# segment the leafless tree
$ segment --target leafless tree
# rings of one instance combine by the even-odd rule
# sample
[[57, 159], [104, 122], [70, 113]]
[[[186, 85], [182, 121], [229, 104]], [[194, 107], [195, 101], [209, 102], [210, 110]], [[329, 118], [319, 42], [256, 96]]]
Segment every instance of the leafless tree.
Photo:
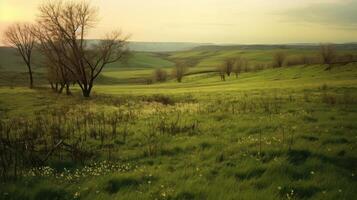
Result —
[[282, 51], [279, 51], [275, 53], [273, 57], [273, 66], [276, 67], [281, 67], [283, 66], [287, 56], [286, 57], [286, 53]]
[[55, 37], [49, 32], [39, 27], [35, 27], [33, 30], [33, 34], [38, 38], [38, 42], [36, 46], [39, 51], [45, 57], [43, 65], [47, 70], [47, 78], [52, 88], [55, 92], [62, 93], [64, 87], [66, 87], [66, 91], [67, 95], [71, 94], [70, 89], [70, 84], [76, 82], [76, 79], [69, 69], [67, 68], [71, 66], [68, 59], [64, 55], [69, 53], [71, 48], [66, 47], [61, 39], [62, 38]]
[[184, 77], [187, 72], [188, 71], [186, 65], [185, 67], [185, 63], [183, 63], [179, 62], [181, 63], [176, 63], [176, 65], [173, 69], [172, 72], [172, 76], [177, 79], [177, 80], [179, 83], [182, 82], [182, 78]]
[[329, 44], [321, 44], [320, 47], [320, 55], [322, 59], [323, 64], [326, 64], [330, 66], [326, 69], [330, 69], [336, 57], [336, 51], [333, 45]]
[[18, 23], [11, 26], [5, 31], [4, 36], [5, 44], [7, 44], [17, 49], [17, 50], [21, 56], [27, 67], [30, 81], [30, 88], [33, 88], [33, 81], [32, 60], [32, 55], [34, 47], [36, 41], [31, 31], [33, 27], [32, 25], [28, 24], [20, 23]]
[[47, 78], [49, 82], [51, 87], [54, 91], [58, 93], [62, 93], [63, 89], [66, 88], [66, 94], [71, 96], [70, 85], [76, 83], [76, 80], [71, 73], [71, 72], [57, 63], [53, 62], [47, 61], [46, 67], [47, 71]]
[[93, 28], [98, 18], [97, 16], [98, 10], [90, 5], [87, 1], [64, 1], [61, 0], [48, 2], [39, 7], [40, 14], [37, 21], [41, 36], [44, 40], [42, 44], [48, 45], [49, 50], [56, 53], [58, 61], [64, 61], [64, 63], [59, 63], [59, 65], [69, 71], [73, 76], [82, 91], [84, 97], [89, 97], [96, 79], [107, 65], [123, 59], [128, 52], [127, 45], [128, 36], [124, 36], [119, 32], [113, 32], [106, 35], [106, 37], [98, 42], [89, 42], [86, 37], [89, 30]]
[[228, 60], [227, 58], [224, 62], [223, 67], [227, 76], [230, 76], [233, 70], [235, 62], [235, 59], [229, 58]]
[[238, 77], [238, 75], [245, 69], [247, 69], [248, 65], [248, 60], [244, 58], [240, 57], [236, 58], [234, 66], [233, 71], [236, 77], [237, 79]]
[[226, 69], [225, 65], [222, 65], [217, 67], [217, 71], [219, 75], [221, 80], [223, 81], [227, 80], [225, 78], [226, 73]]

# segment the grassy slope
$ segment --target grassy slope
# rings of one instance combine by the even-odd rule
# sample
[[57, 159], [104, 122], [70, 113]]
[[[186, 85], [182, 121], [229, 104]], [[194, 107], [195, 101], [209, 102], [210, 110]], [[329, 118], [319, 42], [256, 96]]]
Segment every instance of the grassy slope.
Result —
[[[150, 111], [154, 106], [160, 109], [187, 109], [183, 117], [187, 119], [197, 119], [200, 123], [200, 134], [179, 133], [175, 135], [164, 135], [157, 139], [163, 147], [156, 157], [148, 157], [142, 152], [146, 149], [145, 133], [149, 130], [145, 121], [138, 121], [132, 131], [127, 143], [119, 147], [118, 156], [121, 164], [130, 164], [129, 170], [112, 172], [101, 176], [88, 176], [70, 181], [49, 177], [26, 178], [0, 187], [1, 198], [23, 199], [27, 196], [31, 199], [73, 198], [77, 192], [81, 199], [288, 199], [288, 196], [297, 199], [356, 199], [357, 149], [356, 127], [357, 115], [357, 65], [349, 65], [326, 71], [324, 66], [301, 66], [244, 73], [238, 79], [231, 77], [225, 82], [220, 81], [218, 76], [214, 74], [195, 75], [184, 78], [184, 82], [179, 84], [172, 81], [165, 83], [150, 85], [115, 84], [117, 80], [94, 86], [95, 97], [89, 101], [76, 97], [69, 98], [61, 96], [56, 96], [44, 90], [33, 91], [23, 88], [0, 87], [0, 108], [12, 116], [32, 115], [34, 111], [64, 104], [83, 105], [100, 109], [111, 109], [118, 105], [101, 101], [102, 95], [111, 95], [114, 99], [128, 98], [134, 100], [143, 95], [150, 97], [156, 94], [166, 95], [180, 102], [174, 105], [153, 104], [139, 100], [135, 104], [140, 111]], [[151, 70], [127, 70], [121, 71], [109, 70], [103, 75], [120, 79], [140, 77], [149, 74]], [[279, 104], [278, 113], [268, 113], [258, 105], [251, 110], [246, 110], [241, 103], [252, 104], [262, 102], [267, 98]], [[268, 59], [269, 52], [255, 52], [256, 59]], [[259, 133], [263, 134], [262, 154], [258, 154], [259, 150]], [[222, 52], [211, 56], [221, 57], [230, 56], [232, 52]], [[196, 56], [197, 52], [185, 52], [174, 55], [189, 54], [191, 58]], [[205, 60], [216, 60], [205, 54]], [[238, 114], [232, 110], [233, 106], [237, 109]]]
[[[273, 54], [276, 50], [244, 50], [234, 49], [232, 50], [227, 50], [207, 51], [203, 50], [195, 51], [197, 50], [191, 51], [173, 52], [165, 54], [154, 54], [151, 56], [157, 56], [157, 59], [164, 59], [172, 61], [185, 61], [190, 66], [189, 73], [198, 73], [204, 71], [215, 70], [225, 59], [240, 56], [244, 57], [250, 60], [251, 65], [258, 63], [270, 63]], [[144, 79], [150, 78], [154, 67], [172, 67], [174, 63], [170, 62], [167, 63], [160, 60], [160, 63], [156, 63], [154, 58], [143, 61], [147, 63], [148, 68], [143, 68], [141, 64], [140, 59], [134, 63], [124, 64], [121, 66], [131, 66], [120, 69], [120, 65], [114, 65], [110, 68], [105, 70], [103, 74], [106, 77], [110, 78], [106, 83], [110, 82], [115, 84], [120, 83], [141, 83], [145, 82]], [[316, 51], [306, 50], [297, 50], [294, 49], [285, 51], [290, 55], [310, 54]], [[165, 68], [169, 71], [172, 68]]]
[[296, 89], [300, 90], [312, 88], [316, 88], [324, 84], [331, 85], [337, 87], [356, 87], [356, 83], [357, 73], [355, 65], [334, 68], [330, 71], [326, 71], [324, 66], [301, 66], [278, 69], [270, 69], [258, 72], [242, 73], [238, 79], [233, 76], [228, 78], [228, 81], [224, 82], [220, 81], [219, 76], [214, 73], [184, 77], [183, 83], [177, 84], [174, 80], [167, 83], [148, 85], [124, 85], [120, 86], [112, 85], [100, 86], [102, 85], [95, 86], [98, 93], [114, 94], [141, 93], [147, 94], [160, 93], [164, 94], [179, 93], [186, 93], [195, 92], [202, 93], [232, 91], [245, 91], [254, 90], [277, 89]]
[[[318, 53], [316, 49], [281, 49], [272, 47], [264, 50], [260, 49], [244, 49], [241, 47], [235, 47], [231, 49], [211, 49], [207, 47], [203, 47], [196, 50], [176, 52], [164, 53], [134, 52], [125, 63], [114, 63], [107, 66], [102, 75], [98, 81], [99, 83], [108, 85], [113, 84], [138, 83], [145, 83], [146, 79], [150, 78], [154, 68], [165, 68], [169, 72], [174, 65], [173, 61], [184, 61], [190, 66], [189, 73], [197, 73], [205, 71], [215, 70], [225, 59], [240, 56], [248, 59], [252, 67], [257, 63], [267, 64], [271, 63], [274, 52], [279, 51], [285, 51], [290, 56], [296, 56], [306, 54], [310, 55]], [[28, 82], [27, 77], [26, 68], [18, 57], [13, 49], [5, 48], [0, 48], [0, 85], [9, 85], [9, 84], [25, 86]], [[38, 56], [35, 56], [35, 74], [38, 84], [47, 84], [43, 68], [38, 68], [39, 60]], [[339, 53], [352, 52], [348, 50], [341, 50]]]
[[107, 70], [110, 71], [110, 70], [114, 70], [117, 68], [125, 68], [134, 69], [147, 68], [168, 67], [172, 67], [173, 63], [160, 57], [160, 54], [156, 53], [140, 52], [133, 52], [126, 63], [115, 63], [110, 65]]

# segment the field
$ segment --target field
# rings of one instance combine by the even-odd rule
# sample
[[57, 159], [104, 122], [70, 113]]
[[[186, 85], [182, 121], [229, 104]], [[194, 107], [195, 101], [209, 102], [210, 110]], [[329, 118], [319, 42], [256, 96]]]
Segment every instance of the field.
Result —
[[[357, 64], [339, 65], [327, 71], [324, 65], [303, 65], [247, 71], [236, 77], [232, 75], [223, 82], [214, 70], [227, 58], [241, 56], [249, 59], [251, 65], [271, 63], [274, 52], [283, 50], [279, 47], [243, 49], [239, 47], [221, 48], [207, 46], [185, 51], [152, 53], [148, 52], [133, 52], [127, 62], [111, 64], [103, 73], [94, 88], [93, 95], [90, 99], [80, 98], [80, 90], [74, 87], [72, 96], [54, 94], [47, 85], [43, 68], [35, 68], [35, 84], [38, 88], [31, 90], [26, 87], [27, 79], [25, 68], [13, 54], [13, 50], [0, 47], [0, 134], [15, 138], [22, 137], [36, 139], [35, 155], [45, 161], [39, 166], [23, 165], [28, 167], [10, 169], [9, 173], [17, 177], [0, 183], [0, 199], [89, 199], [177, 199], [325, 199], [357, 199]], [[172, 79], [162, 83], [145, 84], [155, 68], [162, 68], [170, 72], [177, 61], [185, 61], [190, 66], [188, 75], [179, 83]], [[282, 49], [290, 56], [305, 55], [317, 55], [317, 49], [290, 47]], [[341, 53], [355, 53], [355, 50], [341, 49]], [[67, 151], [66, 145], [74, 147], [77, 151]], [[14, 153], [14, 160], [21, 158], [20, 153]], [[49, 155], [45, 153], [51, 146], [55, 147]], [[19, 152], [26, 154], [26, 149]]]

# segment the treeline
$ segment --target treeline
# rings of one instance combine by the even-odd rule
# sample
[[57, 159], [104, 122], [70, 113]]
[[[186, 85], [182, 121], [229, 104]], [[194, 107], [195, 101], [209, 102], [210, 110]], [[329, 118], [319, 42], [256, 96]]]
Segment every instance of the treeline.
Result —
[[[220, 65], [216, 67], [216, 69], [205, 71], [205, 73], [217, 73], [222, 81], [225, 81], [227, 76], [229, 77], [233, 74], [237, 79], [241, 73], [246, 72], [258, 71], [271, 68], [287, 67], [301, 65], [327, 65], [326, 70], [330, 70], [335, 65], [345, 65], [353, 62], [357, 62], [357, 55], [350, 53], [339, 53], [334, 44], [321, 44], [318, 51], [314, 54], [290, 55], [284, 50], [277, 51], [273, 53], [271, 62], [263, 63], [253, 63], [243, 56], [232, 57], [225, 60]], [[189, 72], [189, 68], [195, 66], [197, 62], [186, 61], [177, 62], [170, 75], [167, 70], [160, 68], [154, 70], [151, 76], [146, 79], [146, 84], [151, 84], [155, 82], [164, 82], [170, 79], [176, 79], [178, 83], [183, 81], [184, 76], [193, 74]]]
[[109, 64], [124, 59], [128, 52], [127, 41], [128, 37], [117, 31], [107, 34], [103, 39], [98, 42], [88, 42], [87, 37], [88, 33], [95, 25], [98, 20], [98, 10], [85, 1], [49, 1], [43, 4], [39, 8], [39, 13], [35, 23], [31, 24], [24, 24], [18, 23], [11, 26], [5, 31], [5, 43], [17, 49], [27, 66], [30, 82], [30, 88], [34, 88], [32, 55], [35, 48], [39, 51], [45, 59], [41, 64], [46, 68], [48, 81], [54, 91], [60, 93], [65, 89], [67, 94], [71, 94], [70, 87], [75, 84], [79, 86], [84, 97], [89, 97], [93, 88], [95, 81], [105, 67]]
[[261, 63], [251, 64], [248, 59], [241, 56], [234, 58], [229, 58], [224, 61], [221, 65], [217, 67], [216, 71], [220, 75], [221, 80], [225, 81], [225, 77], [234, 74], [238, 79], [238, 75], [243, 72], [257, 71], [269, 68], [276, 68], [293, 66], [300, 65], [311, 65], [318, 64], [327, 65], [326, 70], [330, 70], [334, 65], [345, 65], [350, 63], [357, 62], [357, 56], [351, 53], [347, 53], [343, 54], [337, 52], [336, 48], [331, 44], [321, 44], [318, 52], [316, 52], [316, 55], [298, 55], [290, 56], [284, 51], [278, 51], [273, 54], [272, 61], [271, 63]]
[[[342, 54], [337, 51], [334, 45], [330, 44], [323, 44], [322, 46], [321, 44], [319, 51], [315, 54], [317, 55], [309, 55], [291, 56], [287, 56], [285, 52], [279, 52], [275, 55], [274, 60], [273, 67], [291, 66], [300, 65], [304, 65], [321, 64], [328, 65], [327, 69], [331, 69], [334, 64], [340, 64], [345, 65], [357, 61], [357, 55], [355, 55], [351, 53], [344, 53]], [[277, 54], [281, 54], [281, 56], [277, 58]]]

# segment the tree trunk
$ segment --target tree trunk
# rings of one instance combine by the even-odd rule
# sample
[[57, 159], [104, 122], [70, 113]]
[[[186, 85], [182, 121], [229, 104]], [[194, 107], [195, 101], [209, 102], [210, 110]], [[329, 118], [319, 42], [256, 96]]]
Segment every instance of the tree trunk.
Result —
[[33, 76], [30, 64], [28, 64], [27, 63], [29, 76], [30, 80], [30, 87], [32, 90], [33, 86]]
[[59, 90], [58, 91], [59, 94], [61, 94], [63, 90], [63, 89], [65, 86], [66, 85], [61, 83], [61, 86]]
[[82, 89], [83, 96], [86, 97], [90, 97], [91, 89], [92, 88], [87, 88], [89, 89]]
[[70, 90], [69, 84], [66, 84], [66, 95], [71, 95], [71, 91]]
[[54, 85], [53, 82], [50, 82], [51, 89], [54, 91], [56, 90]]

